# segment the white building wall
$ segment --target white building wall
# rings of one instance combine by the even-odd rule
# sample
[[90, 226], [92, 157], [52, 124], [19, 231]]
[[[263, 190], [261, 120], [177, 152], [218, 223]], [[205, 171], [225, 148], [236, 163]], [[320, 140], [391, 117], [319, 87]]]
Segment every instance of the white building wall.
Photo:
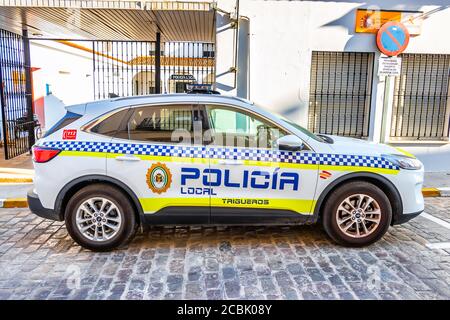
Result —
[[[312, 50], [325, 51], [354, 51], [375, 53], [375, 64], [373, 72], [372, 93], [372, 106], [370, 121], [369, 140], [382, 141], [381, 132], [382, 109], [384, 97], [384, 80], [380, 80], [377, 75], [377, 63], [379, 55], [374, 34], [355, 34], [355, 14], [357, 8], [380, 8], [386, 10], [436, 11], [424, 20], [421, 35], [412, 37], [405, 53], [441, 53], [450, 54], [450, 41], [444, 41], [442, 37], [449, 24], [450, 18], [449, 0], [431, 0], [391, 1], [387, 0], [349, 1], [287, 1], [239, 0], [239, 14], [248, 18], [248, 35], [241, 33], [240, 37], [247, 37], [249, 51], [240, 50], [240, 59], [248, 59], [249, 65], [248, 69], [249, 87], [247, 97], [270, 110], [287, 115], [303, 126], [307, 126], [311, 56]], [[426, 171], [450, 171], [450, 145], [446, 143], [434, 144], [421, 144], [402, 144], [401, 147], [417, 155], [425, 163]], [[232, 66], [229, 60], [235, 46], [232, 40], [233, 29], [223, 30], [224, 13], [218, 12], [221, 24], [217, 39], [217, 64], [223, 72]], [[218, 89], [230, 93], [235, 94], [234, 83], [228, 73], [226, 77], [217, 77]], [[234, 11], [236, 0], [218, 0], [218, 7]]]
[[[64, 106], [74, 104], [82, 103], [93, 99], [92, 59], [89, 53], [74, 49], [64, 45], [51, 41], [31, 41], [30, 49], [32, 67], [40, 69], [33, 72], [33, 92], [35, 101], [44, 97], [45, 129], [48, 129], [60, 119], [66, 112]], [[46, 85], [49, 85], [52, 95], [47, 97]]]
[[[85, 102], [93, 99], [93, 78], [92, 54], [63, 45], [53, 41], [31, 41], [31, 59], [32, 67], [41, 68], [33, 73], [34, 95], [35, 99], [46, 95], [46, 84], [50, 85], [52, 93], [67, 105]], [[90, 46], [89, 41], [85, 45]]]

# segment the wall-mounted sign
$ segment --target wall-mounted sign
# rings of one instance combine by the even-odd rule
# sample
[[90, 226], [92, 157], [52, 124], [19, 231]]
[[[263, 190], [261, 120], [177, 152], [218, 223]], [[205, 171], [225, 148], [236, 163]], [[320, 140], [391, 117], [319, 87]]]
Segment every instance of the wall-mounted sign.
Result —
[[186, 81], [194, 81], [196, 80], [194, 76], [189, 74], [183, 75], [185, 74], [172, 74], [170, 78], [171, 80]]
[[384, 54], [388, 56], [395, 56], [403, 52], [406, 48], [409, 42], [410, 35], [408, 31], [405, 26], [401, 23], [397, 22], [387, 22], [378, 30], [376, 38], [376, 43], [379, 50]]
[[400, 57], [392, 56], [394, 57], [385, 56], [381, 55], [379, 59], [378, 68], [378, 75], [379, 77], [384, 76], [400, 76], [401, 72], [401, 63], [402, 61]]
[[384, 24], [391, 21], [398, 22], [402, 22], [408, 30], [410, 35], [419, 35], [421, 32], [421, 28], [423, 20], [423, 12], [409, 11], [399, 11], [379, 10], [361, 9], [357, 9], [356, 13], [355, 32], [360, 33], [376, 33], [381, 27]]

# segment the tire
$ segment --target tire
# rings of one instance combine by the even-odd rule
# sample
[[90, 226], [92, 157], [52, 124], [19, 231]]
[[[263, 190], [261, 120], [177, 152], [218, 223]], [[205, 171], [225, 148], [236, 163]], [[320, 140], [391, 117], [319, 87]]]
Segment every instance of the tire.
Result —
[[[83, 188], [74, 194], [70, 199], [66, 207], [65, 214], [65, 221], [68, 232], [76, 243], [87, 249], [94, 251], [109, 251], [127, 243], [132, 239], [137, 229], [136, 214], [129, 200], [122, 191], [107, 184], [97, 183]], [[93, 223], [93, 218], [97, 222], [97, 226]], [[80, 223], [77, 223], [77, 217], [79, 218]], [[87, 229], [84, 233], [82, 229]], [[83, 205], [83, 209], [79, 208]], [[102, 224], [101, 228], [98, 224]]]
[[[360, 247], [369, 245], [379, 240], [387, 231], [391, 223], [392, 217], [392, 208], [389, 200], [385, 193], [379, 188], [371, 183], [360, 181], [353, 181], [345, 184], [332, 191], [325, 203], [322, 213], [323, 219], [323, 225], [326, 232], [336, 243], [346, 246], [353, 247]], [[363, 211], [365, 204], [368, 204], [367, 209]], [[351, 224], [347, 231], [343, 231]], [[341, 223], [337, 224], [339, 218]], [[354, 206], [352, 208], [349, 203]]]

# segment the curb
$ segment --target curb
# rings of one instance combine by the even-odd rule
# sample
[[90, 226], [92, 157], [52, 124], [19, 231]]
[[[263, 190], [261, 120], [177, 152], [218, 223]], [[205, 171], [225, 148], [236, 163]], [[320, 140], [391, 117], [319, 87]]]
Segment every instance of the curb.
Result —
[[27, 208], [28, 206], [27, 199], [25, 198], [9, 198], [7, 199], [0, 199], [0, 208]]
[[450, 197], [450, 187], [444, 187], [442, 188], [424, 188], [422, 189], [422, 193], [424, 197]]
[[0, 179], [0, 183], [33, 183], [33, 179], [31, 178], [11, 178], [1, 177]]

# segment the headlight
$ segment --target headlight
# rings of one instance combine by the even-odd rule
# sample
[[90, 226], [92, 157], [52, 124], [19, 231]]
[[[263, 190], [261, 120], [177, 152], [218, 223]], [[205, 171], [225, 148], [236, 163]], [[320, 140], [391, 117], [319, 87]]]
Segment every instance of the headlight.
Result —
[[410, 170], [418, 170], [422, 168], [422, 163], [417, 159], [402, 155], [395, 155], [391, 154], [389, 155], [382, 155], [382, 157], [386, 159], [395, 165], [403, 169]]

